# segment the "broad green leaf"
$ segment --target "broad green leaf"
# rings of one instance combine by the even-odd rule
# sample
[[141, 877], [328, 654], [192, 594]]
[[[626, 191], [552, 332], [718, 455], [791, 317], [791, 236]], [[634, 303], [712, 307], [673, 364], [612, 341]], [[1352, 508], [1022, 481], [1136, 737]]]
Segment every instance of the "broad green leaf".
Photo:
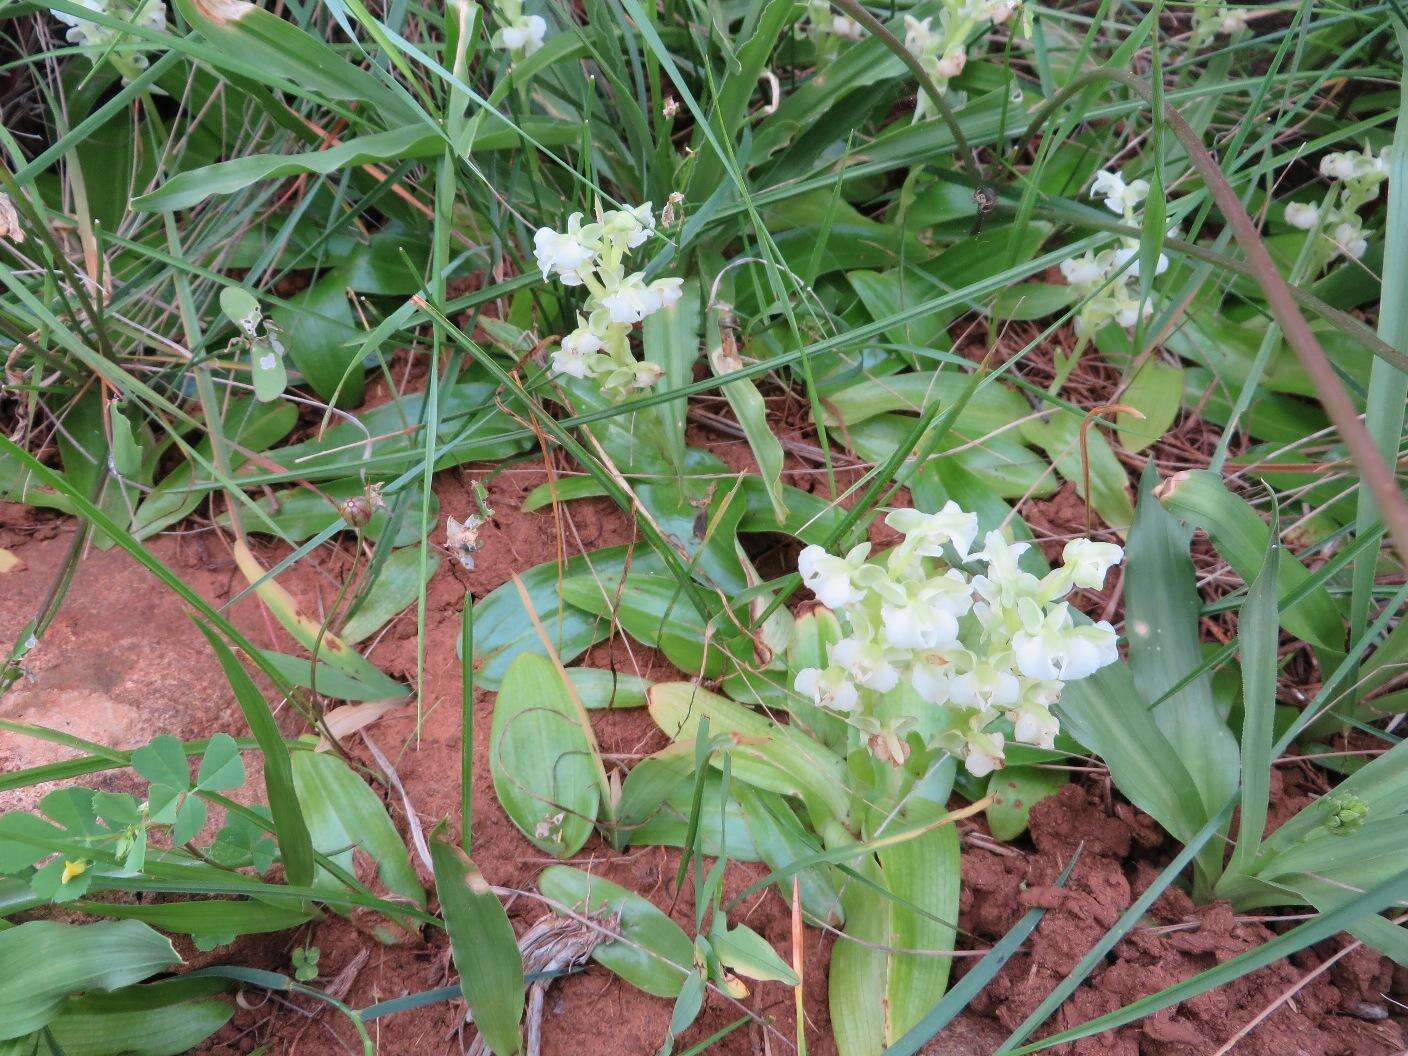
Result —
[[94, 993], [68, 999], [49, 1026], [54, 1045], [40, 1044], [38, 1056], [176, 1056], [193, 1050], [232, 1018], [235, 1010], [233, 1003], [207, 995], [227, 988], [222, 980], [191, 980], [179, 979], [125, 988], [110, 994]]
[[[818, 851], [816, 845], [782, 798], [740, 782], [735, 785], [735, 794], [742, 808], [750, 836], [762, 860], [774, 871], [782, 870]], [[816, 866], [797, 873], [801, 901], [805, 912], [815, 919], [837, 927], [844, 922], [842, 900], [830, 866]], [[778, 883], [778, 893], [785, 899], [791, 899], [790, 883]]]
[[[1157, 476], [1151, 464], [1145, 471], [1140, 484], [1138, 509], [1128, 540], [1125, 599], [1130, 668], [1145, 699], [1159, 699], [1201, 665], [1204, 658], [1199, 639], [1202, 605], [1189, 552], [1190, 533], [1153, 497]], [[1197, 785], [1205, 808], [1210, 812], [1226, 801], [1237, 787], [1239, 774], [1237, 741], [1214, 700], [1210, 676], [1202, 675], [1159, 704], [1153, 717]]]
[[[378, 876], [388, 891], [418, 906], [425, 907], [425, 893], [410, 862], [408, 852], [380, 798], [341, 759], [329, 753], [299, 751], [292, 754], [293, 781], [314, 846], [355, 876], [352, 848], [359, 847], [377, 864]], [[341, 887], [340, 883], [320, 869], [317, 884]]]
[[231, 938], [242, 935], [268, 933], [288, 930], [315, 918], [314, 912], [289, 906], [252, 900], [195, 899], [145, 905], [114, 903], [84, 902], [78, 907], [91, 914], [126, 920], [136, 920], [165, 931], [191, 935], [216, 935]]
[[591, 955], [595, 960], [638, 988], [657, 997], [677, 997], [695, 958], [693, 944], [683, 930], [648, 900], [609, 881], [572, 867], [558, 865], [547, 867], [539, 877], [538, 888], [545, 897], [578, 914], [598, 919], [618, 919], [621, 938], [597, 946]]
[[[562, 601], [557, 590], [560, 580], [583, 575], [600, 584], [599, 591], [613, 597], [619, 590], [630, 551], [623, 545], [569, 558], [560, 568], [555, 560], [540, 564], [519, 575], [560, 660], [566, 665], [584, 652], [589, 646], [606, 637], [612, 629], [609, 621]], [[494, 589], [474, 606], [475, 637], [474, 648], [477, 684], [490, 690], [498, 687], [513, 660], [525, 650], [540, 650], [541, 644], [516, 586], [511, 581]], [[628, 559], [634, 572], [663, 572], [663, 566], [655, 554], [637, 552]]]
[[577, 576], [562, 582], [561, 597], [574, 606], [605, 619], [613, 618], [634, 638], [644, 644], [661, 650], [670, 661], [682, 670], [717, 678], [734, 667], [738, 661], [751, 661], [752, 647], [721, 615], [713, 622], [716, 630], [712, 633], [675, 580], [669, 576], [631, 571], [625, 578], [624, 588], [617, 594], [606, 594], [607, 588], [593, 576]]
[[100, 990], [113, 990], [135, 983], [181, 962], [169, 940], [138, 921], [97, 922], [86, 926], [34, 919], [0, 932], [0, 1041], [22, 1037], [50, 1023], [71, 994]]
[[259, 650], [262, 660], [282, 675], [292, 685], [315, 691], [318, 695], [346, 701], [382, 701], [403, 699], [406, 695], [405, 686], [378, 672], [378, 678], [371, 684], [350, 676], [321, 660], [316, 661], [267, 650]]
[[[948, 406], [963, 395], [970, 381], [968, 373], [952, 368], [862, 380], [823, 396], [827, 426], [853, 426], [883, 413], [898, 411], [919, 414], [935, 402]], [[957, 418], [954, 429], [968, 437], [983, 436], [1005, 428], [1030, 413], [1030, 408], [1017, 393], [997, 383], [981, 384]]]
[[[829, 1010], [839, 1056], [880, 1056], [887, 1044], [885, 999], [881, 995], [887, 995], [887, 956], [883, 948], [893, 945], [890, 927], [890, 907], [884, 898], [871, 888], [852, 883], [845, 888], [843, 899], [846, 928], [833, 947], [828, 972]], [[856, 867], [860, 873], [877, 882], [882, 882], [879, 868], [868, 854]]]
[[647, 705], [655, 722], [674, 740], [691, 740], [696, 736], [701, 719], [707, 717], [711, 731], [737, 736], [729, 758], [733, 777], [767, 791], [800, 796], [815, 819], [846, 817], [849, 807], [844, 766], [840, 758], [801, 731], [777, 723], [734, 702], [690, 683], [661, 683], [650, 688]]
[[1159, 440], [1172, 425], [1181, 407], [1185, 376], [1181, 366], [1150, 357], [1140, 366], [1119, 398], [1119, 402], [1135, 409], [1143, 415], [1142, 419], [1126, 411], [1116, 413], [1116, 429], [1121, 445], [1129, 452], [1136, 453], [1144, 450]]
[[[361, 604], [343, 627], [340, 635], [345, 642], [356, 644], [374, 633], [417, 600], [421, 583], [420, 548], [416, 546], [405, 546], [392, 552], [383, 564], [377, 579]], [[441, 562], [439, 553], [430, 552], [427, 556], [426, 573], [432, 577]], [[412, 508], [419, 508], [413, 501]]]
[[[928, 912], [927, 917], [898, 902], [887, 902], [889, 946], [906, 951], [933, 951], [938, 954], [885, 952], [883, 956], [885, 963], [885, 1042], [891, 1044], [911, 1029], [942, 997], [949, 978], [952, 959], [941, 954], [952, 951], [959, 905], [960, 873], [960, 845], [956, 826], [946, 825], [877, 852], [884, 886], [897, 897]], [[943, 814], [943, 805], [919, 804], [906, 813], [910, 824]]]
[[[1155, 492], [1161, 503], [1176, 517], [1207, 532], [1217, 551], [1248, 584], [1255, 579], [1268, 551], [1270, 528], [1246, 501], [1230, 492], [1215, 474], [1205, 470], [1183, 471], [1165, 480]], [[1345, 633], [1343, 615], [1326, 588], [1318, 588], [1291, 609], [1284, 606], [1286, 596], [1304, 583], [1310, 574], [1296, 557], [1286, 553], [1279, 563], [1280, 598], [1282, 602], [1281, 623], [1287, 630], [1333, 654], [1343, 653]]]
[[654, 813], [630, 831], [628, 841], [633, 845], [655, 845], [677, 847], [694, 846], [699, 854], [713, 858], [725, 857], [733, 861], [748, 862], [761, 860], [739, 802], [739, 793], [748, 787], [737, 782], [730, 782], [730, 794], [725, 801], [721, 775], [712, 772], [705, 775], [698, 808], [698, 824], [693, 832], [690, 823], [695, 809], [693, 774], [673, 787]]
[[[795, 972], [766, 940], [744, 924], [738, 924], [731, 928], [724, 923], [719, 923], [710, 939], [712, 947], [724, 965], [739, 974], [755, 980], [781, 982], [788, 986], [796, 986], [800, 982]], [[722, 922], [722, 915], [716, 915], [716, 921]]]
[[520, 1025], [525, 1003], [525, 986], [523, 965], [516, 938], [501, 902], [473, 862], [459, 849], [437, 837], [430, 844], [438, 893], [462, 990], [476, 1026], [494, 1056], [515, 1056], [523, 1050]]
[[988, 794], [997, 797], [985, 812], [990, 832], [996, 840], [1013, 841], [1027, 829], [1031, 809], [1042, 800], [1054, 794], [1069, 781], [1065, 771], [1035, 767], [1010, 765], [990, 775], [987, 790]]
[[[290, 542], [301, 542], [335, 525], [352, 530], [342, 515], [341, 504], [364, 495], [367, 484], [354, 477], [322, 484], [320, 494], [302, 487], [284, 489], [261, 497], [253, 503], [259, 512], [242, 505], [238, 508], [238, 519], [247, 533], [273, 534], [276, 527]], [[402, 548], [420, 541], [419, 516], [409, 514], [402, 517], [392, 545]], [[374, 542], [380, 539], [390, 524], [390, 510], [382, 509], [373, 513], [362, 529], [363, 537]], [[411, 484], [397, 496], [405, 495], [406, 510], [420, 511], [422, 502], [421, 488]], [[432, 493], [429, 504], [429, 517], [438, 521], [439, 501]], [[219, 523], [228, 525], [232, 518], [228, 512], [220, 517]]]
[[568, 678], [573, 684], [584, 707], [590, 710], [609, 710], [640, 707], [646, 704], [646, 693], [653, 683], [642, 677], [606, 669], [579, 667], [567, 669]]
[[490, 769], [496, 794], [510, 819], [528, 840], [547, 853], [566, 858], [578, 850], [590, 835], [598, 813], [600, 791], [592, 761], [595, 750], [579, 723], [569, 689], [553, 662], [539, 655], [524, 652], [513, 662], [504, 678], [495, 703], [489, 748]]

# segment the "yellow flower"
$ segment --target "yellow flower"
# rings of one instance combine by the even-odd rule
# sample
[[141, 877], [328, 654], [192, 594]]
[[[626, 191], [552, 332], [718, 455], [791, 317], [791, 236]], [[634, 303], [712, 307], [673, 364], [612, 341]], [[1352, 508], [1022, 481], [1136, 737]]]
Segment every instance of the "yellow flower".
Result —
[[67, 884], [72, 880], [85, 872], [88, 868], [90, 863], [84, 860], [66, 860], [61, 878], [61, 884]]

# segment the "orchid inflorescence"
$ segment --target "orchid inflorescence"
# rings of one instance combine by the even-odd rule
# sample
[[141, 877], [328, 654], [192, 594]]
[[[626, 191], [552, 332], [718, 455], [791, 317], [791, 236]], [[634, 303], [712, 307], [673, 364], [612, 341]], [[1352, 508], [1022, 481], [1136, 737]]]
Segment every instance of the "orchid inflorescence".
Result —
[[[1118, 246], [1096, 252], [1088, 250], [1084, 255], [1063, 261], [1059, 267], [1067, 282], [1080, 290], [1085, 301], [1076, 319], [1076, 330], [1081, 337], [1089, 337], [1112, 319], [1126, 329], [1133, 329], [1142, 318], [1147, 319], [1153, 312], [1148, 299], [1141, 299], [1138, 287], [1140, 246], [1138, 238], [1123, 237]], [[1120, 216], [1128, 226], [1140, 226], [1139, 208], [1150, 192], [1150, 184], [1142, 179], [1126, 181], [1118, 171], [1102, 170], [1097, 172], [1091, 190], [1091, 197], [1103, 199], [1107, 208]], [[1156, 261], [1155, 274], [1161, 274], [1168, 268], [1168, 259], [1162, 252]]]
[[535, 232], [535, 257], [544, 279], [554, 274], [565, 286], [584, 286], [588, 294], [576, 328], [564, 338], [551, 357], [552, 373], [582, 379], [595, 379], [605, 393], [614, 397], [653, 386], [663, 372], [657, 364], [635, 359], [628, 339], [633, 326], [657, 311], [674, 306], [682, 296], [682, 278], [663, 278], [647, 283], [641, 271], [627, 273], [625, 265], [629, 251], [642, 245], [656, 229], [651, 202], [636, 207], [598, 212], [596, 222], [583, 224], [583, 213], [572, 213], [563, 233], [544, 227]]
[[[970, 773], [980, 777], [1004, 765], [1005, 734], [995, 723], [1009, 720], [1015, 740], [1050, 749], [1060, 724], [1051, 711], [1067, 682], [1084, 678], [1117, 659], [1117, 635], [1108, 622], [1078, 623], [1066, 598], [1074, 587], [1097, 588], [1124, 553], [1117, 545], [1077, 537], [1065, 545], [1062, 565], [1040, 578], [1018, 564], [1029, 543], [1008, 543], [999, 531], [988, 531], [981, 550], [971, 551], [978, 532], [977, 518], [950, 501], [937, 514], [899, 508], [888, 513], [884, 522], [905, 537], [882, 561], [869, 561], [870, 543], [863, 543], [838, 557], [813, 544], [800, 553], [798, 567], [806, 587], [839, 618], [845, 635], [828, 647], [826, 668], [805, 668], [796, 675], [794, 688], [817, 705], [848, 716], [863, 731], [874, 725], [878, 697], [907, 686], [927, 705], [948, 709], [948, 728], [937, 736], [937, 746], [963, 759]], [[983, 564], [984, 572], [971, 576], [962, 566]]]
[[1293, 202], [1287, 204], [1284, 215], [1287, 222], [1302, 230], [1324, 232], [1320, 254], [1319, 266], [1326, 264], [1336, 250], [1357, 260], [1367, 251], [1368, 243], [1359, 209], [1377, 198], [1380, 184], [1388, 179], [1389, 171], [1388, 147], [1383, 148], [1376, 156], [1366, 145], [1365, 150], [1329, 153], [1321, 159], [1320, 173], [1331, 180], [1338, 200], [1323, 209], [1307, 203]]
[[[126, 82], [134, 78], [148, 65], [147, 56], [116, 46], [132, 38], [119, 29], [55, 9], [53, 15], [69, 27], [65, 38], [72, 44], [93, 49], [92, 55], [95, 64], [106, 59], [119, 71]], [[77, 4], [90, 10], [132, 24], [160, 31], [166, 29], [166, 8], [162, 0], [74, 0]]]
[[[940, 90], [945, 89], [949, 81], [961, 74], [967, 62], [968, 39], [976, 28], [987, 21], [999, 26], [1008, 20], [1020, 5], [1020, 0], [949, 0], [939, 14], [920, 19], [910, 15], [905, 16], [905, 44]], [[917, 96], [914, 120], [923, 120], [931, 104], [926, 93], [921, 91]], [[938, 27], [933, 26], [934, 17], [938, 17]]]
[[806, 18], [797, 24], [796, 32], [812, 41], [816, 49], [816, 64], [821, 71], [832, 61], [843, 44], [860, 40], [865, 36], [864, 29], [858, 21], [839, 11], [835, 10], [827, 0], [806, 0]]

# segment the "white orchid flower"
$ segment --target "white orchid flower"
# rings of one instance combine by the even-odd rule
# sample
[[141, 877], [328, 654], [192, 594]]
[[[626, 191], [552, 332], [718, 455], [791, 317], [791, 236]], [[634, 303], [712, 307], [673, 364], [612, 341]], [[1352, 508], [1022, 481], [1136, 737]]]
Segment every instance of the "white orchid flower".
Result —
[[844, 669], [854, 681], [865, 687], [882, 693], [894, 688], [899, 682], [899, 673], [886, 656], [884, 648], [878, 644], [863, 642], [854, 637], [846, 637], [831, 645], [828, 654], [832, 665]]
[[849, 679], [843, 669], [833, 667], [828, 669], [808, 668], [798, 672], [794, 682], [794, 688], [798, 693], [810, 698], [817, 706], [843, 712], [853, 712], [859, 707], [859, 693], [857, 687]]
[[1346, 221], [1337, 224], [1332, 233], [1332, 238], [1344, 253], [1351, 258], [1358, 259], [1363, 257], [1367, 250], [1368, 243], [1361, 230], [1355, 223]]
[[534, 53], [543, 45], [547, 27], [545, 20], [538, 15], [522, 15], [500, 29], [494, 36], [493, 46], [513, 51], [525, 57]]
[[642, 272], [637, 272], [619, 280], [601, 300], [602, 305], [606, 310], [612, 323], [633, 325], [658, 310], [662, 304], [662, 296], [644, 283]]
[[833, 556], [817, 545], [811, 545], [803, 549], [798, 558], [798, 568], [804, 583], [822, 604], [834, 610], [839, 610], [855, 604], [864, 598], [865, 592], [855, 587], [854, 576], [863, 567], [870, 548], [870, 543], [862, 543], [855, 547], [843, 558]]
[[582, 226], [583, 213], [577, 212], [569, 216], [567, 231], [561, 233], [545, 227], [537, 230], [534, 237], [534, 250], [536, 261], [544, 279], [555, 273], [566, 286], [582, 285], [581, 271], [593, 263], [597, 254], [600, 229], [597, 224]]
[[912, 509], [898, 509], [890, 511], [885, 518], [885, 524], [906, 536], [906, 542], [920, 557], [942, 557], [944, 544], [952, 545], [960, 560], [966, 560], [978, 530], [978, 520], [976, 515], [964, 511], [951, 499], [936, 513], [928, 514]]
[[984, 777], [1001, 768], [1005, 764], [1004, 749], [1005, 738], [1000, 731], [972, 731], [966, 737], [963, 752], [964, 768], [975, 777]]
[[1103, 585], [1107, 571], [1121, 561], [1124, 555], [1123, 549], [1115, 544], [1100, 542], [1086, 538], [1077, 538], [1069, 541], [1062, 550], [1062, 564], [1069, 570], [1072, 583], [1077, 587], [1097, 589]]
[[1056, 735], [1059, 731], [1059, 722], [1045, 706], [1029, 701], [1023, 701], [1013, 713], [1014, 740], [1048, 749], [1053, 748]]
[[1149, 185], [1147, 181], [1140, 179], [1127, 183], [1118, 171], [1100, 170], [1096, 174], [1091, 190], [1091, 197], [1103, 197], [1107, 208], [1119, 215], [1130, 212], [1146, 198], [1149, 191]]
[[1319, 209], [1315, 206], [1307, 203], [1291, 202], [1286, 205], [1284, 213], [1285, 220], [1292, 226], [1302, 230], [1309, 230], [1315, 227], [1319, 221]]
[[1082, 257], [1066, 259], [1060, 263], [1060, 269], [1067, 283], [1071, 285], [1094, 285], [1103, 281], [1106, 275], [1106, 269], [1101, 265], [1093, 252], [1087, 251]]

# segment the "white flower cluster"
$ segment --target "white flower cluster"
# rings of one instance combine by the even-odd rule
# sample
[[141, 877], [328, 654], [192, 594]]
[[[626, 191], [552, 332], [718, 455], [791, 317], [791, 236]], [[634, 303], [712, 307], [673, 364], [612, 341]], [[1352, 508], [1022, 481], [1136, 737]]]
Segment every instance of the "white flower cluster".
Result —
[[[1324, 210], [1310, 204], [1294, 202], [1287, 204], [1284, 216], [1289, 224], [1303, 230], [1319, 230], [1325, 233], [1331, 248], [1357, 260], [1367, 251], [1368, 243], [1358, 209], [1377, 198], [1380, 184], [1387, 180], [1389, 173], [1388, 147], [1375, 156], [1367, 147], [1361, 151], [1338, 152], [1325, 155], [1321, 160], [1320, 172], [1338, 186], [1338, 201]], [[1321, 260], [1321, 265], [1328, 262], [1328, 256]]]
[[542, 47], [546, 34], [547, 24], [541, 16], [523, 14], [521, 0], [503, 0], [500, 6], [502, 25], [491, 39], [491, 45], [495, 48], [508, 51], [515, 60], [531, 55]]
[[[134, 79], [148, 64], [147, 56], [116, 46], [135, 39], [118, 29], [65, 12], [54, 10], [53, 15], [68, 27], [65, 38], [73, 44], [94, 49], [93, 58], [95, 63], [105, 58], [122, 74], [124, 81]], [[74, 0], [80, 5], [94, 12], [159, 31], [166, 28], [166, 8], [162, 0]]]
[[[919, 61], [926, 72], [941, 90], [946, 88], [948, 81], [962, 73], [967, 61], [967, 42], [974, 29], [986, 21], [998, 25], [1007, 21], [1020, 6], [1020, 0], [951, 0], [938, 16], [938, 28], [933, 27], [934, 15], [919, 19], [911, 15], [905, 15], [905, 46]], [[920, 91], [917, 96], [915, 120], [922, 120], [931, 104], [926, 92]]]
[[[1152, 313], [1152, 305], [1147, 299], [1141, 304], [1138, 288], [1139, 273], [1139, 240], [1125, 236], [1118, 247], [1096, 252], [1088, 250], [1083, 256], [1062, 261], [1060, 268], [1069, 285], [1079, 288], [1086, 301], [1076, 320], [1076, 330], [1082, 336], [1090, 336], [1112, 319], [1128, 330], [1136, 326], [1142, 316], [1147, 319]], [[1148, 182], [1142, 179], [1126, 182], [1118, 171], [1102, 170], [1096, 174], [1091, 190], [1091, 197], [1103, 199], [1106, 207], [1123, 218], [1126, 225], [1137, 226], [1141, 223], [1137, 209], [1147, 197], [1150, 189]], [[1156, 264], [1156, 274], [1162, 274], [1168, 267], [1168, 258], [1161, 253]]]
[[[868, 542], [838, 557], [813, 544], [802, 551], [798, 564], [804, 583], [842, 622], [847, 634], [828, 648], [828, 667], [803, 669], [795, 678], [795, 689], [822, 707], [864, 718], [871, 709], [867, 693], [883, 694], [907, 682], [927, 704], [949, 708], [951, 723], [938, 745], [962, 758], [969, 772], [982, 777], [1003, 765], [1005, 735], [993, 726], [1000, 717], [1010, 721], [1017, 741], [1050, 748], [1059, 726], [1051, 711], [1067, 682], [1081, 679], [1117, 659], [1117, 635], [1109, 623], [1077, 624], [1065, 599], [1074, 587], [1097, 588], [1124, 553], [1115, 545], [1079, 538], [1065, 545], [1062, 566], [1039, 578], [1019, 568], [1019, 560], [1030, 544], [1006, 542], [999, 531], [988, 532], [981, 550], [970, 552], [978, 532], [977, 517], [950, 503], [933, 515], [906, 508], [890, 511], [884, 522], [904, 535], [904, 540], [887, 554], [884, 563], [868, 562]], [[973, 576], [944, 560], [947, 546], [960, 564], [981, 563], [986, 571]]]
[[629, 337], [632, 326], [657, 311], [673, 306], [682, 295], [682, 278], [663, 278], [647, 283], [641, 271], [626, 274], [627, 253], [643, 244], [656, 228], [651, 202], [636, 207], [599, 213], [596, 222], [584, 224], [581, 212], [570, 215], [566, 232], [543, 227], [535, 233], [535, 257], [544, 279], [554, 274], [566, 286], [585, 286], [588, 295], [576, 329], [567, 335], [551, 356], [552, 373], [581, 379], [594, 378], [608, 395], [619, 396], [654, 385], [663, 372], [657, 364], [637, 360], [631, 352]]

